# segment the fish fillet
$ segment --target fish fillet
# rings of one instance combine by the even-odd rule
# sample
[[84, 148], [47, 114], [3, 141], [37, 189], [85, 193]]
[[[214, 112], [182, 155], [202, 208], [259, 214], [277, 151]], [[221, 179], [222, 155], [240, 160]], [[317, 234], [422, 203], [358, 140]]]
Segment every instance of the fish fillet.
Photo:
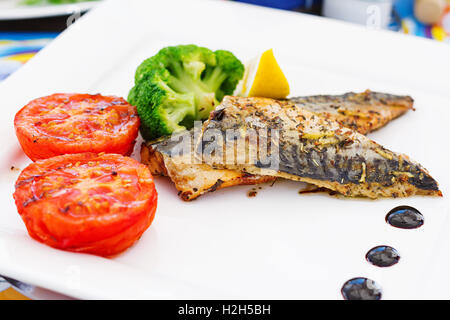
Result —
[[413, 108], [413, 99], [408, 96], [401, 96], [377, 92], [367, 91], [358, 94], [352, 92], [341, 95], [324, 95], [300, 97], [291, 98], [289, 101], [299, 106], [330, 120], [338, 121], [344, 126], [352, 129], [362, 134], [366, 134], [382, 127], [392, 120], [402, 115]]
[[[273, 176], [305, 182], [336, 191], [346, 196], [375, 198], [386, 197], [404, 197], [414, 195], [441, 195], [437, 183], [421, 165], [411, 160], [407, 156], [390, 151], [359, 133], [343, 126], [337, 121], [318, 116], [305, 108], [300, 108], [290, 101], [280, 101], [264, 98], [245, 98], [227, 96], [211, 115], [209, 119], [204, 123], [202, 136], [196, 150], [202, 158], [203, 162], [213, 167], [239, 171], [252, 174]], [[267, 132], [267, 148], [259, 148], [263, 145], [260, 132]], [[259, 132], [258, 140], [251, 139], [249, 133]], [[234, 136], [228, 135], [234, 131]]]
[[[274, 181], [276, 177], [253, 175], [232, 170], [214, 168], [202, 163], [192, 164], [193, 154], [173, 156], [172, 151], [176, 143], [167, 139], [157, 143], [144, 143], [141, 148], [141, 161], [148, 166], [154, 175], [160, 175], [169, 176], [175, 184], [181, 198], [186, 201], [190, 201], [207, 192], [235, 185], [248, 185]], [[307, 109], [325, 118], [339, 121], [345, 126], [352, 127], [364, 134], [379, 128], [413, 108], [413, 101], [411, 97], [379, 93], [368, 90], [362, 93], [348, 93], [341, 95], [328, 95], [299, 97], [288, 99], [299, 107]]]

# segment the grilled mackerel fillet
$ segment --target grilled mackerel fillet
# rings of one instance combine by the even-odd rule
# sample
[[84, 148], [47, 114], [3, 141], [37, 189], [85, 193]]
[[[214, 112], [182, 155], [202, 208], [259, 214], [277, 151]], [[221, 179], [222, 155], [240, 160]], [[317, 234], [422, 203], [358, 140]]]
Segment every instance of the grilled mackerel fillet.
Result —
[[[237, 171], [223, 169], [223, 170], [213, 168], [196, 160], [193, 150], [195, 143], [193, 139], [193, 129], [176, 136], [155, 144], [143, 144], [141, 148], [141, 162], [148, 166], [153, 175], [169, 176], [174, 183], [178, 191], [181, 198], [186, 201], [190, 201], [207, 192], [212, 192], [222, 188], [238, 185], [252, 185], [272, 181], [276, 179], [275, 177], [254, 175]], [[188, 150], [180, 150], [176, 148], [183, 134], [189, 141], [191, 148]]]
[[[154, 175], [169, 176], [175, 184], [181, 198], [186, 201], [190, 201], [207, 192], [211, 192], [221, 188], [237, 185], [249, 185], [275, 181], [276, 177], [253, 175], [232, 170], [222, 169], [215, 169], [203, 163], [192, 164], [194, 157], [192, 153], [181, 156], [172, 154], [177, 140], [167, 139], [158, 143], [148, 143], [142, 144], [141, 153], [141, 161], [148, 166]], [[354, 128], [362, 133], [368, 133], [384, 125], [390, 121], [406, 112], [413, 107], [413, 100], [407, 96], [398, 96], [368, 91], [361, 93], [347, 93], [343, 95], [338, 95], [297, 97], [289, 100], [298, 105], [328, 119], [339, 121], [344, 125]], [[189, 137], [192, 139], [192, 130]]]
[[[390, 151], [359, 133], [343, 126], [339, 122], [317, 116], [317, 114], [297, 106], [289, 101], [279, 101], [263, 98], [244, 98], [227, 96], [211, 115], [209, 119], [204, 123], [202, 136], [196, 150], [205, 163], [213, 167], [229, 169], [259, 175], [275, 176], [309, 183], [335, 191], [347, 196], [376, 198], [385, 197], [404, 197], [414, 195], [442, 195], [436, 182], [423, 167], [406, 156]], [[260, 141], [249, 140], [248, 135], [253, 129], [261, 132], [265, 129], [274, 129], [278, 131], [268, 131], [268, 147], [261, 152]], [[228, 130], [236, 130], [238, 135], [231, 138], [224, 133]], [[219, 136], [211, 140], [210, 134], [220, 132]], [[237, 146], [245, 146], [245, 150], [236, 151]]]

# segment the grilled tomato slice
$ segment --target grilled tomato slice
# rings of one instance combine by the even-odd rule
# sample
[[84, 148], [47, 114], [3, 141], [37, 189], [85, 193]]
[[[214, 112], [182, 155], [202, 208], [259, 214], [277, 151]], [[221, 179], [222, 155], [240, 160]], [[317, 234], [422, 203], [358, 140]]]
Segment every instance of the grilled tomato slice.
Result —
[[105, 154], [83, 153], [58, 156], [34, 162], [22, 171], [16, 183], [14, 197], [17, 208], [31, 237], [50, 246], [65, 250], [107, 256], [118, 254], [132, 245], [150, 225], [153, 219], [157, 205], [157, 195], [152, 176], [148, 168], [131, 158], [116, 154]]
[[82, 94], [54, 94], [49, 96], [36, 99], [30, 102], [16, 114], [14, 122], [17, 137], [24, 151], [31, 160], [46, 159], [57, 155], [90, 152], [98, 153], [102, 152], [129, 155], [132, 151], [139, 127], [139, 120], [136, 108], [128, 103], [122, 98], [109, 96]]

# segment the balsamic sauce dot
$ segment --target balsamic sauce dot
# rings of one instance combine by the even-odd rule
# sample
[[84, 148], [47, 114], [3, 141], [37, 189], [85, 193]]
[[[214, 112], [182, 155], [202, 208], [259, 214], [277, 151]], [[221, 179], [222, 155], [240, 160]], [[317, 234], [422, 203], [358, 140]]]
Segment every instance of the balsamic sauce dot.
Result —
[[341, 292], [345, 300], [380, 300], [382, 295], [381, 288], [375, 281], [365, 278], [360, 277], [358, 278], [354, 278], [346, 282], [342, 287]]
[[376, 266], [381, 267], [389, 267], [394, 265], [398, 263], [400, 256], [396, 249], [389, 246], [378, 246], [371, 249], [366, 255], [367, 261]]
[[393, 209], [387, 214], [386, 218], [386, 222], [395, 227], [405, 229], [415, 229], [421, 227], [424, 223], [424, 218], [422, 214], [416, 209], [412, 207], [408, 206], [400, 206]]

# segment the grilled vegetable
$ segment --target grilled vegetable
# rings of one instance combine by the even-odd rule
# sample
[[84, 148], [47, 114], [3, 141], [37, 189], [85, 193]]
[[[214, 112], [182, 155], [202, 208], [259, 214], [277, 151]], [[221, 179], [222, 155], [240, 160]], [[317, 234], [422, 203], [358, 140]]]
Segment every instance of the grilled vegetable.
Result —
[[150, 225], [154, 217], [157, 204], [157, 195], [152, 177], [147, 167], [130, 158], [115, 154], [98, 155], [91, 153], [65, 155], [37, 161], [23, 170], [16, 183], [14, 197], [17, 208], [26, 226], [31, 237], [50, 246], [60, 249], [106, 256], [118, 254], [132, 245]]
[[30, 102], [17, 113], [14, 120], [14, 125], [18, 139], [25, 153], [34, 161], [64, 154], [91, 152], [106, 152], [127, 155], [131, 153], [138, 133], [139, 123], [136, 108], [128, 103], [122, 98], [97, 95], [81, 94], [55, 94], [50, 96], [36, 99]]

